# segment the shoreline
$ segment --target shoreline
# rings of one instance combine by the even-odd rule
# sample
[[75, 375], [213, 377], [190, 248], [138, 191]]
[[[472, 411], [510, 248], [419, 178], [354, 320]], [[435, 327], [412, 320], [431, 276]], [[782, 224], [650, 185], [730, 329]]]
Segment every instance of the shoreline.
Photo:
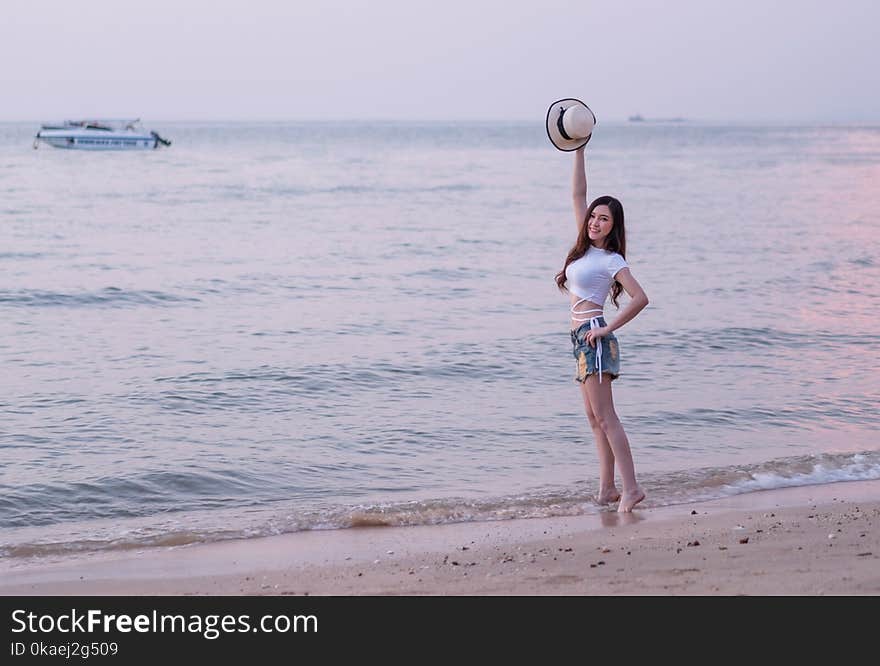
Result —
[[797, 594], [880, 594], [880, 481], [857, 481], [752, 492], [720, 499], [642, 510], [627, 515], [609, 511], [592, 515], [406, 527], [368, 527], [300, 532], [276, 536], [175, 547], [83, 554], [28, 560], [0, 559], [0, 595], [410, 595]]

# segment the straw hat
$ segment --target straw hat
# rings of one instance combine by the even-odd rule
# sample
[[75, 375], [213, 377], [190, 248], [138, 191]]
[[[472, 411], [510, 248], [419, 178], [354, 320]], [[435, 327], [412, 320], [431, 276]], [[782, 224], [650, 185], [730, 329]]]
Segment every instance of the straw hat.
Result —
[[562, 151], [573, 151], [583, 146], [590, 140], [593, 128], [596, 123], [596, 118], [592, 111], [581, 101], [573, 98], [559, 100], [550, 105], [547, 113], [546, 128], [548, 136], [555, 147]]

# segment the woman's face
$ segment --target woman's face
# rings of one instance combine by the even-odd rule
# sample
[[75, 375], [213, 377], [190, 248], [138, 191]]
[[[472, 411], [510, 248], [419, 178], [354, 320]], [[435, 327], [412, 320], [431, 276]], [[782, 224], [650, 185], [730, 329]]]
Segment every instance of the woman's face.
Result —
[[593, 209], [587, 222], [588, 226], [588, 234], [592, 244], [602, 247], [606, 239], [613, 227], [613, 221], [610, 209], [607, 205], [598, 205]]

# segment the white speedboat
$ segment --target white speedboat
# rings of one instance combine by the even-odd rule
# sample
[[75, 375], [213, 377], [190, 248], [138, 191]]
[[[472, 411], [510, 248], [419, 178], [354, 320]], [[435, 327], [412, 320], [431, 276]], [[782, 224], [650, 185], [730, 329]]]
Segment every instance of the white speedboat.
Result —
[[88, 150], [134, 150], [155, 149], [161, 145], [170, 146], [171, 142], [153, 131], [147, 132], [140, 127], [139, 120], [85, 120], [81, 121], [66, 121], [61, 124], [44, 124], [34, 137], [34, 149], [42, 141], [56, 148]]

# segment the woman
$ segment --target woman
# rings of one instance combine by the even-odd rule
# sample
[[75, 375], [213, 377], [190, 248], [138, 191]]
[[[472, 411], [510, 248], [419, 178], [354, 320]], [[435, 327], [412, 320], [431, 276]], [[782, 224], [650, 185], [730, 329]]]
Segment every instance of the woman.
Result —
[[[646, 497], [637, 481], [629, 442], [614, 408], [611, 385], [620, 373], [619, 345], [613, 332], [634, 318], [649, 302], [645, 292], [633, 276], [625, 260], [626, 245], [623, 207], [617, 199], [607, 196], [599, 197], [588, 206], [583, 146], [575, 151], [573, 186], [573, 201], [578, 230], [577, 240], [555, 280], [560, 289], [571, 294], [571, 337], [577, 362], [576, 380], [580, 383], [586, 413], [596, 440], [600, 465], [600, 483], [598, 503], [608, 504], [619, 500], [618, 512], [629, 512]], [[619, 308], [618, 297], [623, 289], [632, 299], [609, 326], [604, 319], [603, 307], [610, 290], [612, 303]], [[615, 462], [623, 482], [622, 492], [617, 489], [614, 479]]]

